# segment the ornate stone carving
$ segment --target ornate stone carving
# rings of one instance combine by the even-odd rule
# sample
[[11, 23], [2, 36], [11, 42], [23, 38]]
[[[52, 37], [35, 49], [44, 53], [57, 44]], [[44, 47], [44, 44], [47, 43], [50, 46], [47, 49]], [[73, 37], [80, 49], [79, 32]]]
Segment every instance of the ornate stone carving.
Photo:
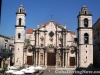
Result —
[[41, 36], [40, 39], [43, 40], [44, 38], [45, 37]]

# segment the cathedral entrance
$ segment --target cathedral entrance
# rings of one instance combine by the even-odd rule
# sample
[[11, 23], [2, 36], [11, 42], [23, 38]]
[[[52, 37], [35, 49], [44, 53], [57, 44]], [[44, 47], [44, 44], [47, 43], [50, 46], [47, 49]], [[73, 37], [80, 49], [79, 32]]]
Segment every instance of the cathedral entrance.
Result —
[[70, 66], [75, 66], [75, 57], [70, 57]]
[[27, 56], [27, 64], [29, 65], [33, 65], [32, 58], [32, 56]]
[[55, 66], [56, 64], [56, 57], [55, 53], [47, 53], [47, 65], [50, 66]]

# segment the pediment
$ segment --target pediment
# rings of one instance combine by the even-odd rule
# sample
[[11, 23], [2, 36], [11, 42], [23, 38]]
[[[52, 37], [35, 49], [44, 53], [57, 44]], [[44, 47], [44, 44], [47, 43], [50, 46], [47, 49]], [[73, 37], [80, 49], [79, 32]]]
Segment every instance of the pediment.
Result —
[[57, 25], [57, 27], [62, 29], [63, 27], [64, 29], [64, 26], [56, 22], [52, 21], [48, 22], [47, 22], [43, 24], [39, 24], [38, 27], [38, 29], [45, 28], [46, 26], [50, 26], [52, 23], [52, 26], [56, 27]]

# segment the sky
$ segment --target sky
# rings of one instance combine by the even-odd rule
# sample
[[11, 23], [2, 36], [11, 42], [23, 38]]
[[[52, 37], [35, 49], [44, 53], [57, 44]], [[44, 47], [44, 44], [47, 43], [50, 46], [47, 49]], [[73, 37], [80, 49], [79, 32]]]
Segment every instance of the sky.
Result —
[[77, 33], [77, 30], [76, 30], [78, 26], [77, 16], [78, 16], [80, 9], [81, 11], [82, 6], [86, 5], [87, 6], [89, 11], [91, 12], [93, 16], [92, 18], [93, 24], [97, 21], [100, 16], [100, 0], [2, 0], [2, 4], [1, 17], [0, 34], [7, 36], [15, 36], [15, 32], [16, 18], [16, 14], [15, 14], [17, 10], [21, 4], [23, 5], [25, 9], [27, 14], [26, 19], [26, 31], [29, 28], [37, 28], [37, 25], [40, 24], [45, 24], [43, 23], [48, 22], [51, 20], [51, 16], [52, 14], [53, 21], [57, 22], [57, 23], [66, 25], [67, 29], [68, 29]]

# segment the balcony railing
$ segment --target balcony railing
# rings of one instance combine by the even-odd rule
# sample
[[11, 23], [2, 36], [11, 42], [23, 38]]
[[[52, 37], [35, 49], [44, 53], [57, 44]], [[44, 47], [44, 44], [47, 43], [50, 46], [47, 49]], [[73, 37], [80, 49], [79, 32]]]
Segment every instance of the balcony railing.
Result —
[[13, 50], [1, 49], [0, 56], [9, 56], [13, 54], [12, 51]]

